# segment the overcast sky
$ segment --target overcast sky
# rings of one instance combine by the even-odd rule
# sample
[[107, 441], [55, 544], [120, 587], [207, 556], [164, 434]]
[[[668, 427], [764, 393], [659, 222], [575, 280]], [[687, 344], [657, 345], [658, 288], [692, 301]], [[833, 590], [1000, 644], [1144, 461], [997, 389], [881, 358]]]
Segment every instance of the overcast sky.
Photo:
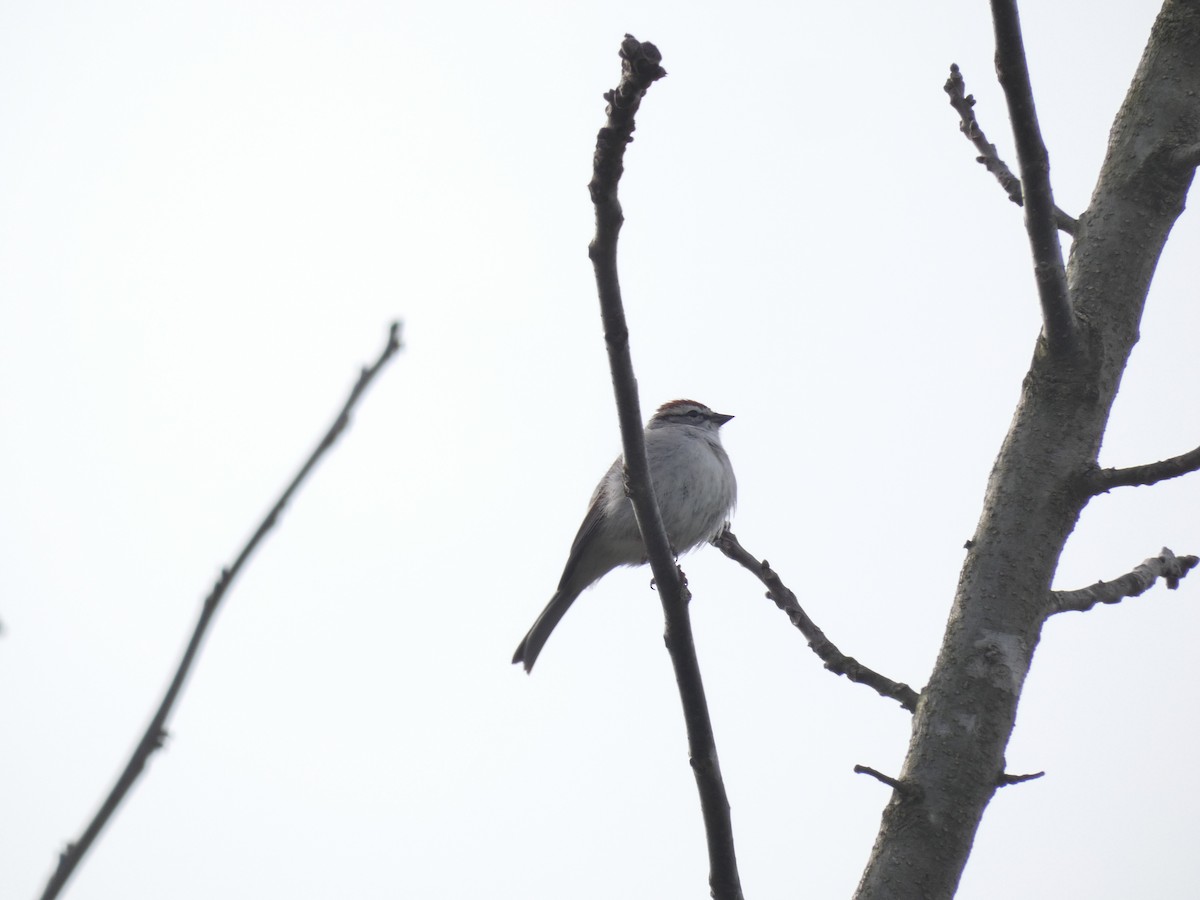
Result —
[[[734, 529], [750, 552], [768, 558], [842, 650], [916, 688], [928, 678], [991, 465], [1010, 419], [1040, 322], [1021, 213], [976, 162], [942, 90], [951, 61], [960, 64], [988, 135], [1015, 167], [985, 3], [683, 3], [51, 2], [0, 9], [0, 414], [0, 572], [0, 722], [0, 897], [32, 899], [107, 791], [158, 700], [206, 593], [324, 429], [397, 317], [407, 344], [227, 599], [171, 726], [171, 738], [71, 883], [70, 898], [694, 898], [707, 895], [704, 840], [676, 694], [648, 570], [620, 571], [580, 599], [549, 642], [532, 677], [508, 663], [514, 647], [551, 594], [592, 488], [620, 442], [590, 267], [589, 162], [624, 32], [659, 44], [669, 76], [650, 90], [627, 159], [620, 266], [644, 411], [684, 396], [737, 416], [722, 432], [740, 482]], [[1200, 582], [1119, 605], [1054, 619], [1043, 633], [1008, 754], [1009, 771], [1048, 776], [999, 793], [985, 814], [960, 898], [1183, 897], [1195, 886]], [[683, 563], [748, 898], [849, 897], [865, 864], [889, 791], [852, 766], [899, 771], [911, 723], [899, 706], [827, 673], [749, 575], [707, 547]], [[1156, 2], [1025, 4], [1026, 43], [1059, 206], [1075, 214], [1087, 206], [1112, 120], [1146, 41]], [[1198, 230], [1189, 210], [1166, 249], [1101, 457], [1105, 465], [1143, 464], [1196, 446]], [[1063, 556], [1055, 586], [1069, 589], [1121, 575], [1163, 547], [1199, 553], [1200, 476], [1096, 499]]]

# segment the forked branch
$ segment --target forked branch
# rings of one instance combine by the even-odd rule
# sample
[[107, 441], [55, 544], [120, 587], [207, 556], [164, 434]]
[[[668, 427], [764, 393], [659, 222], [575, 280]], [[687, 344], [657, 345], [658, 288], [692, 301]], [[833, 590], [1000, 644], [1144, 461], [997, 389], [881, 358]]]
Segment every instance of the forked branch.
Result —
[[1015, 0], [991, 0], [996, 41], [996, 71], [1007, 101], [1017, 151], [1024, 197], [1025, 221], [1034, 261], [1034, 273], [1042, 309], [1043, 327], [1047, 345], [1051, 352], [1059, 354], [1075, 348], [1076, 332], [1055, 216], [1055, 208], [1049, 174], [1049, 157], [1040, 132]]
[[1147, 559], [1132, 571], [1111, 582], [1100, 581], [1090, 587], [1071, 591], [1051, 591], [1049, 614], [1071, 611], [1086, 611], [1099, 604], [1113, 604], [1127, 598], [1136, 597], [1147, 591], [1160, 577], [1166, 581], [1167, 589], [1177, 589], [1181, 579], [1200, 562], [1200, 558], [1190, 555], [1177, 557], [1170, 549], [1164, 547], [1159, 556]]
[[1188, 452], [1165, 460], [1133, 467], [1119, 468], [1096, 469], [1087, 476], [1086, 487], [1088, 494], [1092, 496], [1104, 493], [1116, 487], [1131, 486], [1146, 486], [1200, 470], [1200, 446]]
[[187, 679], [213, 617], [232, 583], [261, 541], [274, 526], [289, 502], [318, 462], [331, 447], [349, 424], [351, 413], [366, 389], [383, 367], [400, 348], [400, 322], [391, 324], [385, 348], [373, 365], [364, 368], [334, 422], [231, 565], [224, 569], [203, 604], [199, 618], [165, 695], [121, 775], [98, 811], [81, 836], [61, 853], [58, 864], [42, 893], [42, 900], [56, 898], [79, 863], [134, 784], [143, 773], [151, 755], [162, 746], [167, 736], [167, 721]]
[[[1000, 157], [996, 145], [988, 141], [977, 119], [974, 108], [976, 102], [974, 96], [965, 93], [965, 83], [957, 64], [951, 64], [949, 77], [943, 88], [949, 96], [950, 104], [960, 116], [960, 130], [981, 154], [975, 160], [997, 179], [1011, 201], [1020, 207], [1024, 205], [1023, 192], [1020, 180]], [[1074, 236], [1078, 221], [1055, 205], [1054, 216], [1057, 229]]]
[[907, 685], [892, 680], [863, 665], [855, 659], [842, 653], [802, 609], [795, 595], [783, 582], [765, 560], [761, 561], [744, 549], [733, 533], [726, 528], [713, 542], [728, 558], [739, 563], [758, 578], [768, 589], [768, 597], [783, 611], [808, 642], [809, 646], [823, 662], [826, 669], [836, 674], [846, 676], [850, 681], [871, 687], [882, 696], [896, 700], [906, 711], [915, 712], [919, 694]]
[[621, 46], [622, 74], [618, 88], [605, 94], [607, 121], [598, 133], [590, 191], [596, 214], [596, 234], [588, 249], [597, 281], [605, 337], [621, 429], [627, 487], [658, 589], [666, 623], [665, 640], [674, 669], [685, 718], [691, 763], [700, 798], [709, 852], [711, 895], [718, 900], [741, 900], [742, 894], [736, 859], [729, 805], [718, 762], [717, 751], [689, 619], [687, 589], [674, 559], [650, 480], [636, 380], [634, 375], [616, 263], [617, 240], [624, 217], [617, 197], [625, 149], [632, 140], [635, 114], [649, 86], [664, 75], [658, 48], [627, 35]]

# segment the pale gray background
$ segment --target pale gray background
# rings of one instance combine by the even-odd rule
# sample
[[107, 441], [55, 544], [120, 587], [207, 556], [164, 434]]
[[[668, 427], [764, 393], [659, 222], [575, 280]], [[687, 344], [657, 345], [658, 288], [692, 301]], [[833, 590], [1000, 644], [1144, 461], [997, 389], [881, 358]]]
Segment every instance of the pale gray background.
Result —
[[[529, 679], [507, 660], [552, 590], [589, 493], [619, 444], [587, 248], [593, 219], [584, 184], [623, 32], [660, 44], [670, 76], [650, 91], [627, 162], [621, 266], [644, 409], [686, 395], [738, 416], [724, 431], [741, 486], [735, 529], [750, 551], [770, 559], [842, 649], [919, 688], [933, 663], [961, 560], [1040, 322], [1020, 212], [976, 163], [941, 89], [951, 62], [961, 63], [986, 129], [1014, 165], [985, 2], [685, 4], [645, 1], [602, 3], [10, 3], [0, 13], [0, 381], [2, 494], [0, 897], [35, 897], [62, 847], [91, 815], [148, 718], [209, 586], [323, 429], [395, 316], [404, 317], [407, 346], [227, 601], [160, 756], [80, 871], [71, 898], [705, 897], [704, 839], [656, 600], [644, 569], [613, 575], [572, 609]], [[1049, 776], [999, 794], [987, 813], [960, 894], [963, 899], [1179, 897], [1194, 891], [1199, 583], [1050, 623], [1036, 657], [1008, 758], [1010, 770]], [[748, 897], [848, 897], [865, 862], [888, 791], [851, 767], [899, 769], [910, 721], [898, 707], [827, 673], [747, 574], [708, 548], [684, 561]], [[1025, 4], [1027, 44], [1059, 205], [1076, 213], [1088, 202], [1111, 122], [1145, 43], [1157, 2]], [[1197, 228], [1189, 211], [1167, 247], [1102, 458], [1109, 465], [1139, 464], [1196, 446]], [[1058, 587], [1121, 575], [1162, 546], [1197, 553], [1200, 477], [1097, 499], [1063, 558]]]

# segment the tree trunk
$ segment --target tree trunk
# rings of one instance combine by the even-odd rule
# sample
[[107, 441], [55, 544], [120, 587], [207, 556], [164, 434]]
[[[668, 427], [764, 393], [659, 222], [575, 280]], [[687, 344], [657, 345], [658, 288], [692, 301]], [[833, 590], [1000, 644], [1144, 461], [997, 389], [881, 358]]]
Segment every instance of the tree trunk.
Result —
[[1016, 412], [988, 482], [981, 518], [967, 554], [936, 666], [918, 705], [907, 757], [856, 895], [859, 900], [890, 898], [949, 898], [954, 895], [983, 812], [1005, 771], [1004, 752], [1013, 728], [1021, 690], [1046, 617], [1052, 580], [1065, 543], [1089, 498], [1085, 477], [1094, 470], [1110, 410], [1132, 347], [1157, 260], [1190, 186], [1200, 142], [1200, 0], [1168, 0], [1160, 13], [1130, 89], [1111, 129], [1108, 150], [1089, 208], [1080, 218], [1067, 269], [1071, 306], [1080, 339], [1073, 350], [1055, 355], [1040, 336]]

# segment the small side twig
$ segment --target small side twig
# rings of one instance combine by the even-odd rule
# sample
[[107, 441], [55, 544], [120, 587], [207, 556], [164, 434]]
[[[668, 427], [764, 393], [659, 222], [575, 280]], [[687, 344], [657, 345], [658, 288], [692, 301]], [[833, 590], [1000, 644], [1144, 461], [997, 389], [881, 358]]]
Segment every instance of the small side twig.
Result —
[[1077, 335], [1054, 213], [1055, 208], [1049, 173], [1049, 157], [1040, 131], [1028, 69], [1018, 13], [1015, 0], [991, 0], [996, 46], [996, 72], [1006, 98], [1016, 146], [1024, 195], [1025, 223], [1034, 262], [1034, 274], [1042, 309], [1043, 329], [1048, 348], [1052, 353], [1061, 354], [1075, 348]]
[[919, 694], [907, 685], [892, 680], [874, 671], [841, 652], [803, 610], [794, 594], [765, 560], [761, 561], [744, 549], [734, 534], [727, 528], [714, 540], [714, 544], [729, 558], [739, 563], [758, 578], [768, 589], [768, 597], [787, 615], [792, 623], [807, 640], [809, 646], [823, 662], [826, 669], [836, 674], [846, 676], [850, 681], [871, 687], [882, 696], [896, 700], [906, 711], [915, 712]]
[[1188, 452], [1165, 460], [1131, 467], [1117, 468], [1095, 469], [1086, 476], [1085, 488], [1089, 496], [1094, 496], [1122, 486], [1146, 486], [1200, 470], [1200, 446]]
[[1046, 773], [1043, 771], [1035, 773], [1015, 775], [1003, 772], [997, 781], [997, 787], [1004, 787], [1019, 784], [1044, 777]]
[[[988, 141], [977, 119], [974, 108], [976, 103], [974, 96], [965, 93], [965, 83], [958, 64], [950, 64], [950, 75], [943, 88], [949, 96], [950, 104], [960, 116], [959, 129], [980, 153], [975, 160], [997, 179], [1011, 201], [1019, 207], [1024, 205], [1023, 193], [1020, 180], [1000, 157], [996, 145]], [[1055, 204], [1054, 217], [1056, 228], [1074, 237], [1078, 226], [1078, 221]]]
[[1132, 571], [1111, 582], [1100, 581], [1086, 588], [1068, 591], [1051, 591], [1049, 598], [1049, 615], [1067, 611], [1088, 611], [1098, 604], [1111, 604], [1145, 593], [1160, 578], [1164, 579], [1169, 590], [1177, 589], [1181, 580], [1200, 562], [1200, 558], [1193, 555], [1177, 556], [1168, 548], [1164, 547], [1159, 556], [1147, 559]]
[[99, 810], [77, 840], [67, 845], [41, 896], [41, 900], [52, 900], [57, 897], [69, 878], [136, 781], [142, 774], [151, 755], [162, 747], [167, 735], [167, 721], [186, 681], [213, 617], [230, 586], [261, 541], [274, 526], [288, 503], [320, 459], [326, 453], [349, 424], [351, 412], [366, 389], [382, 368], [400, 348], [400, 322], [391, 325], [385, 348], [373, 365], [364, 368], [334, 422], [231, 565], [223, 570], [203, 604], [201, 612], [190, 639], [162, 701], [123, 771]]
[[617, 89], [605, 93], [607, 121], [598, 134], [589, 191], [595, 208], [596, 234], [588, 249], [594, 268], [622, 438], [627, 488], [660, 596], [666, 622], [665, 642], [673, 665], [685, 719], [691, 763], [699, 794], [709, 853], [711, 896], [717, 900], [741, 900], [742, 892], [736, 858], [729, 804], [719, 765], [714, 736], [692, 633], [687, 600], [689, 595], [671, 549], [651, 483], [645, 449], [642, 418], [618, 276], [616, 249], [623, 216], [617, 193], [626, 146], [633, 140], [634, 116], [649, 86], [665, 75], [657, 47], [626, 35], [621, 47], [622, 73]]
[[854, 774], [866, 774], [892, 788], [903, 796], [913, 799], [920, 797], [920, 790], [917, 785], [899, 780], [886, 775], [871, 767], [857, 764], [853, 768]]

